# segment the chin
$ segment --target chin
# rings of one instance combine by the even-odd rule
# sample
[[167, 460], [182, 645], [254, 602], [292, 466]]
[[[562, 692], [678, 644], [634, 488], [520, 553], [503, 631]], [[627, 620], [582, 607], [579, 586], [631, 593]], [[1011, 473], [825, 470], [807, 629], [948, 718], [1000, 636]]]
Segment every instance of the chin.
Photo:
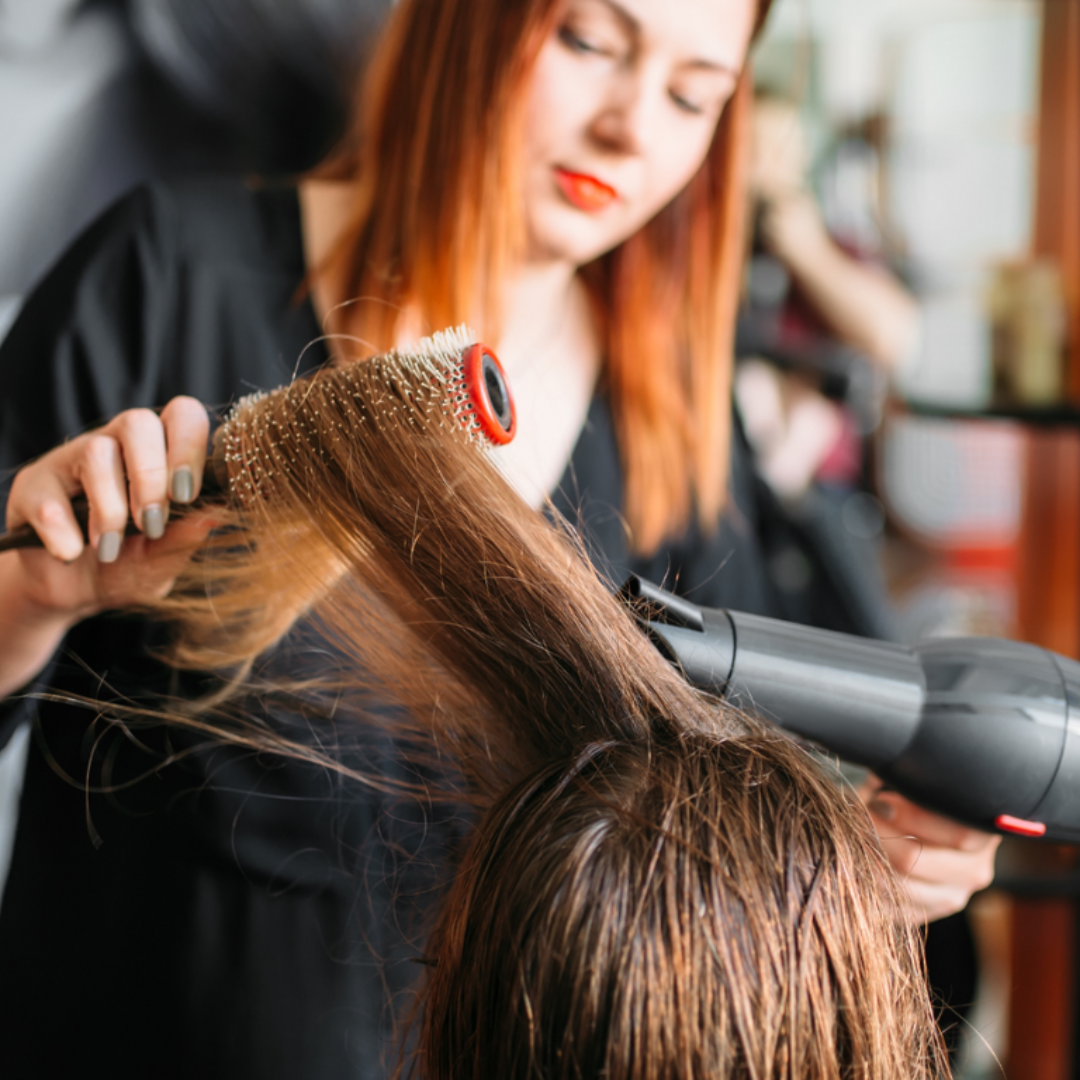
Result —
[[531, 248], [535, 257], [546, 260], [571, 262], [578, 266], [591, 262], [610, 251], [626, 240], [630, 233], [614, 224], [573, 209], [560, 207], [537, 218], [530, 228]]

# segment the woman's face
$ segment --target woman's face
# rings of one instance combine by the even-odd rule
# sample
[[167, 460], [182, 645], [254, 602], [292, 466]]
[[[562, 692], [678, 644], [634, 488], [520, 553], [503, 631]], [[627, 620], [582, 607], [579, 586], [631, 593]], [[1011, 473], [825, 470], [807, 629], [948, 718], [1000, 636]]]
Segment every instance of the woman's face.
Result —
[[529, 93], [525, 138], [525, 201], [531, 260], [585, 263], [618, 245], [648, 221], [686, 185], [704, 160], [722, 110], [733, 92], [744, 61], [756, 10], [756, 0], [567, 0], [555, 31], [541, 50]]

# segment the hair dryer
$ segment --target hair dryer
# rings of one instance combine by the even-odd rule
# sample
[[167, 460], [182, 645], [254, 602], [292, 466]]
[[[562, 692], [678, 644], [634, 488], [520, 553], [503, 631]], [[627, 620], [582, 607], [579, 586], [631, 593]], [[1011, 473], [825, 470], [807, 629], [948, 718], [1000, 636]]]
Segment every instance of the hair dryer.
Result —
[[919, 804], [982, 830], [1080, 843], [1080, 663], [1029, 644], [990, 638], [945, 638], [926, 641], [911, 648], [733, 611], [702, 608], [634, 576], [619, 591], [658, 648], [697, 686], [857, 764], [869, 767], [888, 785]]

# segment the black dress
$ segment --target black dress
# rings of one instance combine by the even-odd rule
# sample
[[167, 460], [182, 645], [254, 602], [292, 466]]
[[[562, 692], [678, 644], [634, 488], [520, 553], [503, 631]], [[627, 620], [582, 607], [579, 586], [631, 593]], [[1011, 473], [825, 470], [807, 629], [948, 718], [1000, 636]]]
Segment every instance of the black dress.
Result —
[[[28, 717], [34, 729], [11, 868], [0, 916], [0, 1060], [5, 1078], [83, 1076], [310, 1079], [383, 1076], [393, 1061], [392, 1017], [407, 1009], [425, 924], [463, 828], [452, 812], [385, 796], [310, 767], [212, 747], [160, 726], [127, 736], [77, 707], [15, 697], [0, 706], [0, 744]], [[311, 305], [295, 298], [304, 273], [298, 201], [293, 189], [249, 189], [231, 181], [200, 181], [141, 190], [119, 202], [80, 238], [32, 295], [0, 351], [0, 470], [7, 470], [129, 407], [160, 405], [181, 392], [220, 406], [254, 389], [275, 387], [326, 359]], [[630, 558], [619, 518], [622, 480], [609, 410], [597, 396], [556, 501], [564, 512], [583, 522], [595, 555], [617, 580], [629, 568], [676, 586], [702, 603], [784, 615], [783, 600], [767, 573], [761, 491], [737, 443], [731, 508], [714, 536], [691, 534], [647, 561]], [[146, 655], [155, 628], [131, 617], [103, 616], [77, 626], [37, 686], [150, 704], [192, 690]], [[343, 751], [390, 775], [408, 775], [392, 740], [342, 725], [354, 742]], [[282, 715], [273, 721], [306, 731], [304, 716]]]

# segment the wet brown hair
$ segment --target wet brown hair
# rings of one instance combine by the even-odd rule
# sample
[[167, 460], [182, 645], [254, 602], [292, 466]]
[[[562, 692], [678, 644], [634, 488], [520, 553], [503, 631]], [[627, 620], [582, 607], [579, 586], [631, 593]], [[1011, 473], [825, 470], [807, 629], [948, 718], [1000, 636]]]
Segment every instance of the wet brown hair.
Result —
[[918, 936], [902, 916], [898, 888], [865, 812], [798, 745], [691, 689], [658, 654], [591, 568], [573, 537], [524, 505], [441, 404], [441, 389], [429, 380], [391, 379], [364, 364], [323, 373], [284, 392], [243, 405], [219, 441], [231, 493], [216, 510], [223, 527], [158, 611], [175, 621], [175, 663], [238, 675], [301, 615], [316, 623], [348, 662], [335, 690], [377, 695], [401, 708], [430, 752], [451, 758], [462, 773], [479, 816], [459, 873], [442, 902], [427, 951], [415, 1047], [402, 1069], [424, 1080], [767, 1080], [907, 1080], [948, 1075], [922, 974]]

